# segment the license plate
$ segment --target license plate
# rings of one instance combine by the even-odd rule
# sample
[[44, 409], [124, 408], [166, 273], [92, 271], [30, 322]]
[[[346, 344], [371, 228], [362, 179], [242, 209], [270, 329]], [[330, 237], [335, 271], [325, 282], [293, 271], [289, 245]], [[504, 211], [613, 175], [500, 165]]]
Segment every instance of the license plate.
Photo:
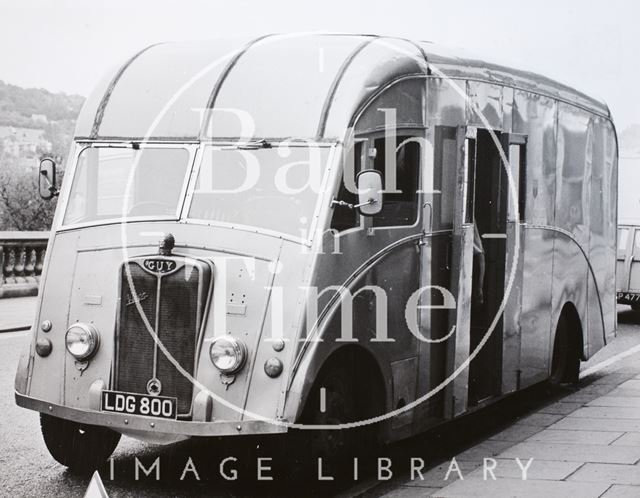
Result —
[[153, 396], [132, 393], [128, 393], [113, 391], [103, 391], [102, 396], [102, 410], [110, 412], [147, 416], [170, 419], [177, 419], [177, 398], [173, 397]]
[[625, 292], [618, 292], [617, 295], [617, 299], [619, 300], [623, 300], [631, 302], [635, 302], [640, 301], [640, 294], [637, 294]]

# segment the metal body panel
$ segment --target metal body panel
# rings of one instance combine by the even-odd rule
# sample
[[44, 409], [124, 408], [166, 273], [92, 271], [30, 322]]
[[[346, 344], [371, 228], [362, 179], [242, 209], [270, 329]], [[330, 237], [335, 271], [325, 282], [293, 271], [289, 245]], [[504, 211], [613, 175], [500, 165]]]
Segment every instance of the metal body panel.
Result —
[[453, 49], [428, 42], [419, 42], [420, 47], [424, 50], [430, 63], [449, 77], [490, 82], [523, 90], [533, 94], [543, 95], [581, 107], [605, 116], [610, 115], [606, 104], [575, 89], [544, 76], [529, 71], [512, 68], [480, 59], [459, 49]]
[[[569, 303], [574, 306], [582, 322], [584, 351], [583, 356], [588, 357], [589, 345], [591, 334], [588, 328], [587, 307], [589, 303], [588, 288], [588, 282], [591, 277], [590, 273], [589, 264], [578, 242], [565, 232], [555, 230], [554, 235], [553, 260], [552, 307], [550, 345], [554, 344], [557, 323], [564, 304]], [[552, 347], [548, 356], [549, 368], [551, 368]], [[599, 333], [602, 338], [602, 322], [600, 322]]]
[[477, 81], [467, 81], [466, 86], [466, 90], [468, 98], [467, 103], [467, 123], [482, 128], [490, 127], [495, 130], [503, 130], [504, 121], [503, 108], [503, 86], [476, 82]]
[[[37, 323], [48, 318], [55, 324], [48, 336], [54, 343], [53, 354], [35, 361], [28, 394], [38, 399], [85, 409], [89, 406], [89, 388], [98, 377], [108, 385], [111, 371], [117, 302], [118, 270], [124, 258], [151, 256], [157, 253], [156, 239], [161, 233], [172, 232], [177, 240], [175, 252], [214, 262], [215, 271], [214, 280], [218, 282], [212, 305], [225, 311], [217, 321], [210, 316], [205, 327], [204, 344], [212, 337], [228, 333], [241, 337], [246, 341], [253, 356], [260, 347], [271, 347], [259, 340], [264, 324], [270, 288], [275, 278], [269, 264], [277, 264], [283, 241], [259, 235], [195, 225], [155, 223], [125, 225], [124, 242], [120, 242], [122, 225], [112, 225], [59, 233], [51, 250], [54, 261], [76, 260], [71, 271], [64, 265], [55, 265], [61, 274], [50, 271], [49, 278], [56, 278], [56, 284], [45, 289], [40, 299]], [[221, 405], [216, 407], [216, 416], [239, 421], [249, 388], [248, 369], [243, 370], [228, 388], [220, 382], [219, 374], [209, 362], [207, 347], [201, 347], [196, 379], [240, 409], [236, 411]], [[64, 349], [64, 334], [68, 326], [77, 320], [93, 322], [102, 335], [101, 347], [81, 373]], [[275, 416], [279, 386], [276, 381], [269, 384], [275, 388], [272, 392], [261, 385], [260, 390], [275, 401], [260, 406], [265, 416]], [[245, 301], [247, 311], [242, 315], [226, 314], [226, 306], [235, 296]], [[240, 252], [229, 247], [242, 247], [251, 239], [261, 242], [250, 245], [256, 249], [249, 252]], [[289, 279], [289, 271], [299, 267], [291, 263], [281, 272], [278, 278]], [[86, 303], [86, 296], [101, 296], [100, 305]], [[298, 256], [299, 245], [291, 244], [295, 248], [291, 260]], [[62, 386], [59, 379], [66, 379]], [[150, 241], [148, 233], [154, 234]]]
[[548, 353], [551, 347], [550, 336], [552, 328], [552, 293], [554, 241], [553, 233], [543, 228], [529, 227], [523, 230], [522, 280], [523, 284], [521, 301], [522, 307], [520, 314], [520, 386], [525, 387], [546, 379], [550, 368]]
[[412, 43], [402, 40], [384, 38], [375, 40], [362, 49], [347, 68], [339, 86], [336, 90], [326, 120], [324, 136], [342, 139], [345, 135], [346, 129], [352, 126], [362, 110], [368, 105], [368, 101], [376, 95], [393, 81], [414, 75], [418, 76], [427, 74], [427, 64], [422, 53]]
[[513, 120], [513, 132], [527, 136], [526, 155], [525, 225], [521, 225], [522, 237], [522, 251], [520, 259], [522, 278], [520, 324], [520, 340], [519, 377], [520, 387], [526, 387], [547, 378], [550, 367], [547, 356], [551, 346], [550, 335], [552, 328], [552, 290], [551, 285], [553, 274], [553, 233], [534, 227], [541, 226], [553, 226], [555, 221], [556, 175], [556, 100], [516, 89], [514, 93]]

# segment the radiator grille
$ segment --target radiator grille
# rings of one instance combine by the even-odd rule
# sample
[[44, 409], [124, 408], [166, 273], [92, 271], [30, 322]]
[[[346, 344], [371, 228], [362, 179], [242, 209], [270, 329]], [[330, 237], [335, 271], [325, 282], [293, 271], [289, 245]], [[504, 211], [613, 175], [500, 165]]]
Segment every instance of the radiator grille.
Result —
[[115, 389], [120, 391], [147, 394], [147, 382], [155, 377], [160, 381], [162, 386], [161, 395], [176, 397], [178, 401], [178, 415], [185, 416], [190, 415], [193, 393], [193, 385], [170, 361], [156, 345], [133, 301], [133, 295], [125, 271], [129, 268], [132, 281], [142, 308], [150, 325], [154, 327], [162, 344], [183, 369], [193, 376], [200, 325], [209, 288], [209, 267], [201, 263], [185, 264], [176, 258], [177, 270], [164, 274], [155, 274], [147, 271], [141, 266], [142, 260], [133, 260], [123, 265], [121, 279], [121, 302], [117, 350], [117, 365]]

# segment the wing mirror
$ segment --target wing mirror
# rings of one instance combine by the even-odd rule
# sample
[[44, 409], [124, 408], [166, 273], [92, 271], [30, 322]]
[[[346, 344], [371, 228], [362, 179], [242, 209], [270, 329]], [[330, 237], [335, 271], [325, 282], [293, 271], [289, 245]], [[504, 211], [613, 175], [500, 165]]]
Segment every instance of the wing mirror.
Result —
[[383, 204], [383, 197], [382, 175], [380, 171], [376, 170], [364, 170], [359, 173], [356, 179], [358, 194], [358, 203], [355, 207], [359, 208], [360, 213], [365, 216], [373, 216], [377, 214], [382, 210]]
[[58, 195], [59, 192], [56, 186], [56, 164], [51, 158], [45, 158], [41, 160], [39, 167], [38, 183], [39, 187], [39, 194], [42, 199], [49, 200]]

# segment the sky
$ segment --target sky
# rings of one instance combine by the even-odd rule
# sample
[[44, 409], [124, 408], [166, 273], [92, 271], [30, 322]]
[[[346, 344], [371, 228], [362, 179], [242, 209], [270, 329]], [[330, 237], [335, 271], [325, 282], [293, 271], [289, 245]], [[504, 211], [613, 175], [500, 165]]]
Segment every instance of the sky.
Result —
[[370, 33], [433, 41], [444, 45], [463, 48], [479, 57], [538, 72], [574, 86], [608, 102], [619, 130], [640, 121], [640, 101], [637, 96], [640, 83], [640, 3], [634, 0], [540, 0], [525, 3], [512, 0], [460, 0], [452, 1], [412, 0], [324, 0], [317, 2], [286, 0], [253, 1], [237, 0], [222, 2], [211, 0], [110, 0], [106, 2], [83, 0], [0, 0], [0, 80], [18, 85], [86, 95], [108, 69], [149, 44], [160, 41], [206, 39], [220, 36], [315, 31]]

